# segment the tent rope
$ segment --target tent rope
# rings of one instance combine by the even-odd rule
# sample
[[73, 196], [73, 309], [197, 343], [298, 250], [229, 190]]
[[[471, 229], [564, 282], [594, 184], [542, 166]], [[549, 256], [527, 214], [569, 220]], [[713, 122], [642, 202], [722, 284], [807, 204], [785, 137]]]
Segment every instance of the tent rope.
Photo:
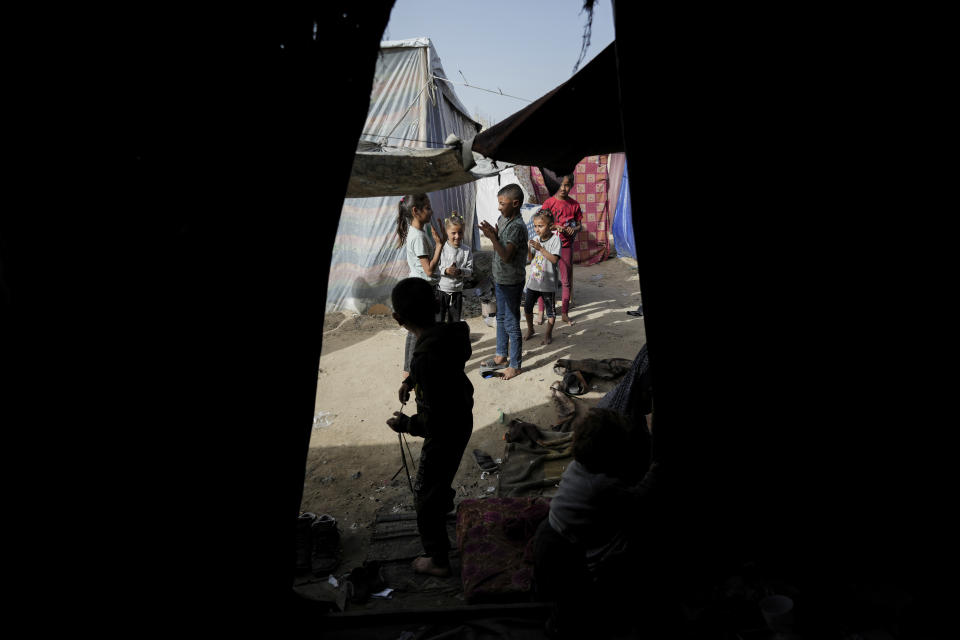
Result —
[[[395, 124], [387, 133], [385, 136], [381, 136], [381, 144], [385, 144], [386, 139], [402, 124], [406, 116], [417, 103], [423, 93], [423, 91], [433, 84], [432, 78], [427, 80], [427, 81]], [[435, 104], [435, 100], [431, 101]]]
[[434, 79], [440, 80], [452, 84], [459, 84], [467, 87], [485, 91], [496, 94], [528, 102], [534, 102], [532, 100], [503, 93], [502, 90], [495, 91], [479, 87], [465, 83], [457, 83], [445, 78], [437, 76], [433, 76]]

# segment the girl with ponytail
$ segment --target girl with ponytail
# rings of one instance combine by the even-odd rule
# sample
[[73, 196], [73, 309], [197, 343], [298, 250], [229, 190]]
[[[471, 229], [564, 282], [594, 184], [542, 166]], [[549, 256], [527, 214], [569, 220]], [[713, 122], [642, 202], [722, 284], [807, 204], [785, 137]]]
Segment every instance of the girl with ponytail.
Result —
[[[432, 209], [429, 197], [424, 193], [403, 196], [398, 205], [397, 224], [398, 248], [406, 245], [406, 258], [409, 269], [409, 277], [418, 277], [426, 280], [434, 287], [435, 298], [439, 298], [438, 287], [440, 277], [439, 264], [444, 241], [432, 222]], [[408, 333], [406, 340], [402, 379], [407, 377], [416, 339], [413, 333]], [[440, 315], [435, 311], [438, 322]], [[430, 233], [425, 232], [428, 226]]]

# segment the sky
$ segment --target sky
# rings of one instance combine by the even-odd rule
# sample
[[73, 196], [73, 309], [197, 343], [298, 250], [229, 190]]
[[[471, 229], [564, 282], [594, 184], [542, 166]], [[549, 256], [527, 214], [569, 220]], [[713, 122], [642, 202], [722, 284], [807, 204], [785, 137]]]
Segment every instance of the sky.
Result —
[[[463, 84], [465, 78], [471, 85], [534, 101], [570, 78], [581, 51], [583, 31], [589, 16], [582, 10], [583, 0], [396, 0], [383, 40], [429, 37], [432, 41], [448, 80]], [[455, 84], [454, 90], [471, 115], [495, 123], [525, 107], [529, 102]], [[612, 5], [608, 0], [595, 2], [590, 45], [580, 69], [614, 40]]]

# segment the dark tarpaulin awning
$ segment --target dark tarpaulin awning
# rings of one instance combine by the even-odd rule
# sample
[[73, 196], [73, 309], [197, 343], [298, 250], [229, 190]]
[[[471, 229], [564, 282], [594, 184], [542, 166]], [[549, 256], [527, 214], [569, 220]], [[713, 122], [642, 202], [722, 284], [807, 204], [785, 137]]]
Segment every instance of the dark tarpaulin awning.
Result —
[[496, 125], [478, 134], [472, 142], [472, 150], [495, 160], [530, 166], [545, 167], [559, 174], [572, 173], [580, 160], [587, 156], [625, 151], [618, 105], [619, 95], [615, 44], [611, 44], [567, 81], [522, 110], [515, 113]]

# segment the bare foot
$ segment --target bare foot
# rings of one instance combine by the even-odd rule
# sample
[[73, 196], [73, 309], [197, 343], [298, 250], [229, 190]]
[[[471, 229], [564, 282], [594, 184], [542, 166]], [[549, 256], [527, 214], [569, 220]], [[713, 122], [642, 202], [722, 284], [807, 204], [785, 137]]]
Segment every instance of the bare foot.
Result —
[[542, 313], [538, 313], [536, 317], [536, 324], [541, 326], [544, 322], [544, 314]]
[[575, 324], [568, 316], [567, 314], [563, 314], [562, 317], [562, 321], [571, 326]]
[[541, 342], [542, 345], [547, 345], [551, 344], [552, 340], [552, 336], [546, 334], [544, 338]]
[[430, 557], [417, 557], [411, 564], [414, 571], [416, 573], [431, 575], [441, 577], [446, 577], [450, 576], [450, 571], [449, 567], [440, 567], [434, 564], [434, 563]]
[[528, 329], [528, 330], [525, 336], [524, 335], [524, 340], [528, 340], [532, 338], [535, 334], [535, 331], [532, 329]]
[[508, 367], [503, 369], [500, 376], [502, 380], [508, 380], [516, 376], [520, 373], [520, 369], [517, 369], [512, 367]]

